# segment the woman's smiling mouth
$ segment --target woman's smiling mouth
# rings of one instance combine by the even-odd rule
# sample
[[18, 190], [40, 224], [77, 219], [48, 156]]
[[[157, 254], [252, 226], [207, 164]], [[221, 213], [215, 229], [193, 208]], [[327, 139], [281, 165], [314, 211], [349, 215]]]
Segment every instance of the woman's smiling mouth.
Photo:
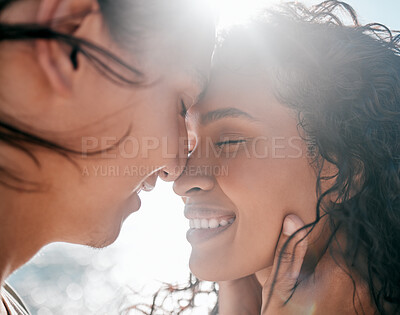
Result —
[[193, 245], [210, 239], [224, 231], [230, 227], [235, 222], [236, 218], [235, 213], [230, 211], [213, 208], [202, 206], [187, 205], [185, 208], [185, 217], [189, 220], [189, 224], [190, 228], [187, 233], [187, 240]]
[[235, 219], [236, 218], [214, 218], [210, 219], [189, 219], [189, 225], [191, 229], [214, 229], [219, 227], [223, 227], [233, 223]]

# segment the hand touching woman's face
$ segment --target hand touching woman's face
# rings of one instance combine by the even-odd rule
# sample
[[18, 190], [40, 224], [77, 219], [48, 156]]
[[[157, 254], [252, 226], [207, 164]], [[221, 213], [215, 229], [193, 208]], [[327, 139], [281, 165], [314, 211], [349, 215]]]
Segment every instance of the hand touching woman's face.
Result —
[[315, 190], [316, 176], [309, 162], [306, 146], [299, 136], [295, 115], [286, 107], [278, 102], [268, 90], [268, 83], [265, 77], [250, 69], [243, 71], [231, 70], [235, 67], [216, 66], [212, 74], [210, 84], [202, 101], [188, 112], [188, 123], [191, 154], [185, 171], [175, 183], [174, 190], [185, 200], [185, 216], [189, 219], [190, 227], [186, 237], [193, 247], [189, 265], [194, 274], [202, 279], [216, 281], [235, 279], [257, 272], [271, 265], [284, 217], [291, 213], [297, 214], [307, 223], [314, 220], [315, 215], [316, 195]]

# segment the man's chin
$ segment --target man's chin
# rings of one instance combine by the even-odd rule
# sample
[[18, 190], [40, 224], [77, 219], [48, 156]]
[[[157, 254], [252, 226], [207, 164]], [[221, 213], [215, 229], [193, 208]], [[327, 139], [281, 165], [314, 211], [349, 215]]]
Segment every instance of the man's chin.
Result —
[[115, 242], [115, 240], [113, 241], [106, 240], [102, 241], [93, 241], [89, 243], [85, 244], [88, 246], [94, 249], [101, 249], [105, 248], [109, 246]]
[[120, 233], [120, 229], [118, 229], [118, 230], [111, 234], [106, 236], [104, 235], [100, 236], [99, 234], [97, 237], [91, 238], [93, 239], [85, 244], [88, 246], [97, 249], [101, 249], [109, 246], [114, 243], [117, 239]]

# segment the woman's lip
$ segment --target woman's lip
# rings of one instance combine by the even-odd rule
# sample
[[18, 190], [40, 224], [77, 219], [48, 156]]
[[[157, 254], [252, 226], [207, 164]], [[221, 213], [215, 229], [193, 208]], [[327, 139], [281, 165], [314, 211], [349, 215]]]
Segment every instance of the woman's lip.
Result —
[[236, 216], [235, 212], [232, 211], [225, 208], [207, 205], [200, 205], [191, 204], [189, 205], [185, 205], [185, 207], [184, 214], [187, 219], [214, 219], [212, 218], [218, 219], [227, 218], [228, 220], [231, 218], [235, 218]]

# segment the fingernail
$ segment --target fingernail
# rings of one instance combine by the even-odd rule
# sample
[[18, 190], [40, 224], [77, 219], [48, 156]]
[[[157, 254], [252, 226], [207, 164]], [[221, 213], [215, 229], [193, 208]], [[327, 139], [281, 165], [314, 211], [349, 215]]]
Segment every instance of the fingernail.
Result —
[[299, 227], [297, 227], [297, 225], [293, 219], [289, 216], [287, 216], [284, 221], [283, 229], [282, 233], [287, 236], [289, 236], [293, 234]]

